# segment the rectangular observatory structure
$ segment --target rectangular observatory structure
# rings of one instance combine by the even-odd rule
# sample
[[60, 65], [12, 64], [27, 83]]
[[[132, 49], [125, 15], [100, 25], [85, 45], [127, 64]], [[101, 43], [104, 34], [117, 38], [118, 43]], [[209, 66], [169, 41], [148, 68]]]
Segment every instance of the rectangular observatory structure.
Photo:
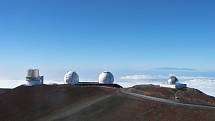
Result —
[[39, 70], [37, 69], [29, 69], [27, 72], [26, 81], [27, 81], [29, 86], [38, 85], [44, 84], [43, 83], [43, 79], [44, 77], [39, 75]]

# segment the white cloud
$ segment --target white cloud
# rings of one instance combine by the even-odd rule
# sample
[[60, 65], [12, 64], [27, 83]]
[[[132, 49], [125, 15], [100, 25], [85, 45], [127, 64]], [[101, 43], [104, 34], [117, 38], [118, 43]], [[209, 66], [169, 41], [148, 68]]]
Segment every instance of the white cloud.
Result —
[[46, 80], [45, 79], [44, 84], [64, 84], [64, 81], [58, 81], [50, 80]]
[[[175, 75], [174, 74], [171, 74], [167, 75], [129, 75], [120, 77], [121, 80], [144, 80], [159, 79], [168, 79], [171, 75]], [[208, 79], [208, 77], [194, 76], [176, 76], [177, 78], [181, 80], [185, 80], [186, 78], [186, 80], [189, 79]]]
[[[0, 88], [14, 88], [21, 85], [25, 85], [28, 83], [24, 80], [0, 80]], [[64, 82], [62, 81], [57, 81], [49, 80], [45, 80], [45, 82], [43, 83], [48, 84], [64, 84]]]
[[119, 79], [126, 80], [143, 80], [156, 79], [165, 79], [168, 77], [164, 75], [126, 75], [128, 76], [124, 76]]
[[27, 84], [24, 80], [0, 80], [0, 88], [14, 88], [20, 85]]
[[194, 79], [190, 80], [186, 80], [182, 81], [182, 82], [187, 84], [189, 88], [190, 87], [195, 88], [200, 90], [204, 92], [209, 95], [215, 96], [215, 80], [213, 79]]
[[[169, 78], [169, 75], [129, 75], [121, 77], [119, 81], [116, 82], [118, 83], [124, 87], [130, 87], [136, 85], [148, 84], [152, 84], [157, 85], [166, 83], [168, 78]], [[189, 87], [198, 89], [209, 95], [215, 96], [215, 79], [207, 77], [197, 76], [177, 76], [180, 81], [181, 82], [187, 84], [188, 86]]]
[[[115, 83], [117, 83], [123, 86], [124, 87], [130, 87], [135, 85], [150, 84], [158, 85], [161, 84], [166, 83], [166, 82], [169, 77], [169, 75], [127, 75], [129, 76], [124, 76], [122, 77], [118, 80], [116, 79]], [[187, 84], [189, 88], [190, 87], [195, 88], [200, 90], [207, 94], [214, 96], [215, 96], [215, 79], [210, 78], [206, 77], [196, 76], [198, 77], [192, 76], [177, 76], [181, 82]], [[14, 88], [21, 85], [26, 84], [26, 81], [24, 80], [0, 80], [0, 88]], [[45, 80], [45, 84], [63, 84], [65, 83], [61, 80], [62, 81]]]

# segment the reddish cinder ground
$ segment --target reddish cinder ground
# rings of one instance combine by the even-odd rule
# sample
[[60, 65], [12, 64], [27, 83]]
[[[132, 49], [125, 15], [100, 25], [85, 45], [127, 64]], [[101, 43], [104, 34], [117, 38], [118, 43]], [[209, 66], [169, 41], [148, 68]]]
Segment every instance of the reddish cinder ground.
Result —
[[215, 106], [215, 97], [210, 96], [205, 94], [199, 90], [191, 88], [187, 88], [179, 90], [168, 88], [161, 87], [153, 85], [138, 85], [131, 88], [135, 89], [134, 92], [150, 96], [158, 97], [168, 99], [174, 100], [179, 102], [195, 104], [210, 105]]
[[67, 85], [41, 85], [43, 86], [28, 87], [22, 86], [0, 95], [0, 121], [215, 121], [215, 110], [210, 109], [210, 110], [186, 107], [176, 106], [142, 99], [127, 95], [120, 92], [120, 89], [107, 87], [74, 87]]
[[7, 93], [2, 94], [0, 97], [0, 120], [3, 121], [19, 121], [17, 120], [23, 121], [26, 117], [26, 121], [33, 121], [29, 119], [35, 119], [53, 112], [64, 107], [68, 105], [78, 103], [76, 102], [87, 101], [96, 98], [100, 96], [110, 94], [108, 93], [113, 93], [114, 90], [110, 90], [105, 88], [99, 87], [96, 88], [92, 87], [72, 87], [68, 85], [54, 85], [50, 86], [45, 85], [41, 86], [29, 87], [23, 86], [19, 87]]
[[8, 89], [4, 88], [6, 89], [0, 89], [0, 94], [6, 93], [7, 92], [11, 90], [12, 89]]

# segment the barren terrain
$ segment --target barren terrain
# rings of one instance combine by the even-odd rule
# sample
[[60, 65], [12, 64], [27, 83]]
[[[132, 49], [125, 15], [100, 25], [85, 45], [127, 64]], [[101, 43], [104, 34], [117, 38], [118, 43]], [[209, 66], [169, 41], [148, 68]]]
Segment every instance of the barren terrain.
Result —
[[206, 109], [191, 107], [181, 106], [158, 102], [145, 99], [122, 93], [122, 89], [118, 88], [114, 88], [103, 86], [87, 86], [83, 87], [81, 86], [59, 85], [43, 85], [39, 86], [35, 86], [31, 87], [21, 86], [0, 95], [0, 120], [3, 121], [215, 121], [215, 109]]

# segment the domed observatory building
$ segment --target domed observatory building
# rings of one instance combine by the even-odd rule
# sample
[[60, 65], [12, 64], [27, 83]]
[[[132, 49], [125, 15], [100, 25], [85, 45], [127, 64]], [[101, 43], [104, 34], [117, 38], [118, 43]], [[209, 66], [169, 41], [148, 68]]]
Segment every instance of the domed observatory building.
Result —
[[112, 73], [107, 71], [102, 72], [99, 76], [99, 84], [113, 84], [114, 82], [114, 77]]
[[174, 76], [171, 76], [168, 80], [168, 84], [172, 85], [176, 85], [174, 84], [178, 83], [178, 78]]
[[187, 85], [185, 84], [179, 83], [179, 81], [177, 77], [176, 76], [172, 76], [168, 79], [167, 83], [169, 84], [164, 84], [159, 86], [164, 87], [178, 89], [182, 89], [187, 87]]
[[37, 69], [29, 69], [27, 72], [26, 81], [27, 81], [29, 86], [39, 85], [43, 84], [43, 78], [44, 80], [43, 76], [40, 76], [39, 74], [39, 70]]
[[66, 73], [64, 77], [64, 80], [66, 84], [71, 84], [72, 85], [80, 83], [79, 82], [79, 76], [76, 72], [70, 71]]

